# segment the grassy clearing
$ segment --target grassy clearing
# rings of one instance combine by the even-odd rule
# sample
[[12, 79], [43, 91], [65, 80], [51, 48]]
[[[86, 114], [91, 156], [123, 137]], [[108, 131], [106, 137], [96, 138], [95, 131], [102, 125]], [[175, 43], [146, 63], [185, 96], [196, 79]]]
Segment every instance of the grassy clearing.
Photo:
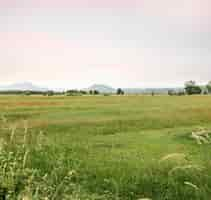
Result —
[[[159, 96], [105, 96], [55, 97], [27, 96], [23, 97], [17, 96], [0, 96], [0, 110], [2, 114], [1, 135], [4, 140], [5, 146], [0, 154], [1, 159], [6, 160], [8, 167], [4, 171], [4, 164], [1, 164], [1, 187], [9, 191], [10, 199], [23, 199], [25, 194], [30, 199], [103, 199], [136, 200], [144, 198], [156, 200], [208, 200], [211, 195], [211, 173], [210, 168], [211, 162], [210, 139], [204, 135], [201, 144], [194, 138], [192, 132], [196, 135], [199, 127], [204, 127], [209, 130], [211, 126], [211, 96], [183, 96], [179, 97]], [[28, 140], [23, 140], [27, 121]], [[13, 169], [13, 162], [17, 162], [17, 167]], [[47, 175], [47, 181], [42, 178]], [[27, 159], [24, 159], [27, 152]], [[47, 188], [46, 191], [40, 188]], [[209, 136], [209, 131], [205, 131]], [[19, 189], [15, 189], [18, 184]]]

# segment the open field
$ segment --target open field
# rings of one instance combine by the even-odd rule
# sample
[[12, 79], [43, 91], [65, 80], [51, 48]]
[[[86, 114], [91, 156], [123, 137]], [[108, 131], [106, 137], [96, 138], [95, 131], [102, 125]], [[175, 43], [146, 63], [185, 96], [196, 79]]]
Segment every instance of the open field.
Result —
[[[38, 199], [44, 199], [45, 194], [50, 199], [99, 199], [137, 200], [143, 198], [155, 200], [209, 200], [211, 196], [211, 145], [208, 137], [198, 144], [198, 140], [191, 138], [192, 131], [211, 129], [211, 96], [111, 96], [78, 96], [73, 97], [57, 96], [48, 97], [40, 96], [0, 96], [0, 111], [2, 116], [1, 127], [1, 136], [7, 143], [11, 143], [11, 133], [16, 132], [12, 136], [13, 142], [18, 143], [24, 136], [24, 132], [28, 134], [28, 143], [30, 150], [30, 155], [28, 159], [24, 159], [25, 152], [23, 154], [24, 168], [37, 169], [40, 177], [50, 173], [55, 168], [55, 175], [50, 176], [49, 191], [43, 192], [41, 188], [36, 190], [32, 183], [29, 187], [27, 181], [23, 178], [22, 188], [16, 191], [13, 198], [20, 192], [26, 191], [25, 187], [31, 188], [28, 192], [32, 196], [36, 194]], [[17, 177], [11, 181], [4, 177], [1, 171], [0, 178], [1, 182], [8, 181], [3, 187], [8, 188], [20, 183]], [[41, 132], [43, 136], [42, 143], [43, 150], [38, 152], [33, 149], [38, 145], [36, 138]], [[74, 176], [63, 185], [62, 180], [71, 169]], [[16, 152], [12, 143], [9, 148]], [[39, 197], [38, 192], [44, 195]], [[7, 150], [4, 155], [9, 155]], [[37, 177], [38, 184], [40, 179]]]

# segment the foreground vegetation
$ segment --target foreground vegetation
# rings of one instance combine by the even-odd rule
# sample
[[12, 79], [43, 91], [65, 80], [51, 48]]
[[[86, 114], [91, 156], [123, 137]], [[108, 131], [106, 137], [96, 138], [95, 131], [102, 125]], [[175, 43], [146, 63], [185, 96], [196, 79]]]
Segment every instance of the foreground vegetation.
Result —
[[207, 96], [122, 96], [74, 96], [70, 97], [58, 96], [49, 97], [39, 96], [0, 96], [1, 119], [0, 172], [0, 182], [1, 194], [7, 196], [7, 199], [94, 199], [136, 200], [140, 199], [167, 200], [208, 200], [211, 195], [211, 173], [210, 169], [211, 161], [210, 143], [211, 97]]

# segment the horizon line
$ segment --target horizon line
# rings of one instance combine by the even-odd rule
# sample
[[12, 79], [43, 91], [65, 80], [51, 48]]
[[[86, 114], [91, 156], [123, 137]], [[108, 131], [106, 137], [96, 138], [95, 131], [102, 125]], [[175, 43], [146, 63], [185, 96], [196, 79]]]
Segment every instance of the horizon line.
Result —
[[[16, 82], [4, 82], [0, 84], [0, 87], [6, 87], [19, 84], [30, 84], [33, 86], [34, 86], [46, 89], [58, 89], [62, 90], [73, 89], [81, 89], [79, 90], [87, 89], [95, 85], [100, 85], [112, 88], [113, 89], [121, 88], [128, 89], [150, 89], [154, 88], [157, 89], [176, 88], [183, 88], [185, 82], [182, 84], [168, 84], [164, 85], [163, 83], [159, 85], [154, 84], [142, 85], [138, 86], [134, 84], [134, 86], [112, 86], [112, 84], [103, 83], [99, 83], [87, 84], [89, 86], [64, 86], [66, 85], [60, 86], [55, 86], [55, 83], [53, 84], [54, 85], [46, 83], [49, 81], [20, 81]], [[207, 84], [200, 82], [202, 83], [198, 83], [198, 85], [205, 85]]]

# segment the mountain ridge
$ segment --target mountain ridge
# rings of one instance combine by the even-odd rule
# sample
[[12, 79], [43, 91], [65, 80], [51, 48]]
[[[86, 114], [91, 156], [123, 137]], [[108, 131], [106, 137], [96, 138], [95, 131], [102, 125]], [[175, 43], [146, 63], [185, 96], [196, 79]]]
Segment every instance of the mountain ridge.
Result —
[[21, 82], [19, 83], [13, 83], [9, 85], [0, 86], [0, 91], [37, 91], [44, 92], [50, 90], [47, 88], [38, 86], [30, 82]]
[[[0, 91], [30, 91], [45, 92], [51, 90], [52, 90], [56, 92], [62, 92], [66, 90], [61, 88], [59, 89], [55, 89], [57, 88], [51, 89], [50, 89], [46, 87], [42, 87], [37, 85], [30, 82], [18, 82], [20, 83], [15, 83], [8, 85], [0, 86]], [[158, 93], [168, 93], [168, 90], [173, 90], [177, 91], [182, 89], [182, 87], [167, 87], [165, 88], [122, 88], [123, 91], [127, 94], [148, 94], [153, 92]], [[101, 93], [116, 93], [116, 88], [114, 88], [108, 85], [102, 84], [94, 84], [89, 87], [82, 90], [88, 91], [87, 92], [91, 90], [96, 90], [100, 92]]]
[[89, 87], [84, 89], [85, 91], [96, 90], [100, 92], [101, 93], [114, 93], [116, 90], [110, 86], [102, 84], [94, 84]]

